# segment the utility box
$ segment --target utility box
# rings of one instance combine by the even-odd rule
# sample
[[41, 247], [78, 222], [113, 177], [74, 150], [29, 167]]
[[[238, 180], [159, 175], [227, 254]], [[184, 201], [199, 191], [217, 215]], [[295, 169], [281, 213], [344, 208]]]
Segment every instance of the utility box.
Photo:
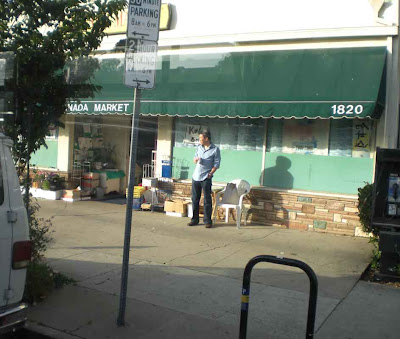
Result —
[[376, 156], [375, 177], [373, 193], [373, 200], [371, 224], [376, 227], [383, 230], [400, 230], [400, 149], [387, 149], [377, 148]]
[[371, 218], [371, 224], [374, 228], [379, 230], [379, 250], [381, 251], [380, 268], [380, 274], [396, 278], [400, 277], [398, 268], [400, 264], [400, 149], [387, 149], [377, 148], [375, 170], [375, 178], [373, 190], [373, 198]]
[[381, 252], [380, 265], [380, 273], [383, 274], [393, 276], [400, 276], [399, 272], [400, 262], [400, 232], [395, 232], [381, 231], [379, 235], [379, 248]]

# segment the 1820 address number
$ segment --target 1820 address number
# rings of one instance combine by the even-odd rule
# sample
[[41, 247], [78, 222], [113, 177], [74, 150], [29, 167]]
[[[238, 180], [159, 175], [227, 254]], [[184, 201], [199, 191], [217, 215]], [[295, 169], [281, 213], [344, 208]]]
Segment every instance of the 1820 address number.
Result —
[[331, 106], [332, 111], [333, 115], [352, 115], [354, 114], [359, 115], [363, 112], [363, 108], [364, 109], [362, 105], [355, 105], [357, 106], [351, 105], [345, 105], [341, 104], [339, 105], [335, 105]]

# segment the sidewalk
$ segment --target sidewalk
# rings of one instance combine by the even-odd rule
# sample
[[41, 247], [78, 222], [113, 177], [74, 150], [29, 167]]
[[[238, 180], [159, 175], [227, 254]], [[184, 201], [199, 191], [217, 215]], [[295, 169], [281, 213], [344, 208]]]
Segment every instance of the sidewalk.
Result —
[[[371, 248], [366, 239], [256, 226], [245, 226], [238, 231], [234, 224], [218, 223], [216, 228], [206, 229], [202, 226], [187, 227], [188, 218], [167, 217], [163, 213], [135, 212], [133, 218], [125, 327], [117, 327], [125, 213], [125, 205], [88, 201], [70, 204], [60, 201], [41, 201], [41, 217], [54, 216], [54, 240], [46, 255], [51, 266], [77, 280], [77, 284], [58, 290], [51, 296], [30, 310], [29, 319], [34, 329], [56, 338], [238, 338], [243, 268], [252, 257], [262, 254], [279, 255], [304, 261], [312, 267], [317, 274], [319, 285], [316, 324], [316, 338], [398, 338], [400, 331], [398, 319], [400, 308], [400, 290], [384, 286], [357, 281], [368, 264]], [[309, 282], [307, 277], [297, 269], [264, 263], [257, 265], [252, 274], [248, 331], [248, 338], [304, 338], [306, 324]]]

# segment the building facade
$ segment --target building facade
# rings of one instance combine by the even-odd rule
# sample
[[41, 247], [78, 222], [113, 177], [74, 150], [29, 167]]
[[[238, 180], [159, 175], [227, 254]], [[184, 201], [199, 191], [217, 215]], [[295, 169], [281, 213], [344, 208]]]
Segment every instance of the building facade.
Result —
[[[354, 235], [358, 224], [357, 209], [357, 189], [372, 181], [374, 174], [374, 158], [376, 147], [398, 148], [399, 75], [398, 70], [398, 1], [319, 1], [315, 0], [276, 2], [254, 1], [247, 5], [240, 1], [196, 1], [170, 0], [164, 14], [164, 30], [160, 32], [155, 89], [142, 91], [138, 157], [140, 168], [143, 163], [156, 163], [156, 176], [161, 176], [162, 160], [171, 160], [175, 192], [187, 192], [194, 166], [192, 160], [199, 128], [210, 128], [213, 142], [221, 148], [222, 164], [213, 181], [222, 184], [237, 178], [246, 179], [253, 187], [247, 203], [247, 218], [257, 223]], [[44, 158], [60, 171], [71, 172], [74, 162], [88, 160], [93, 164], [107, 159], [118, 169], [128, 172], [130, 128], [133, 105], [133, 89], [123, 86], [124, 56], [123, 50], [127, 17], [123, 13], [95, 55], [101, 65], [92, 81], [103, 88], [93, 99], [70, 103], [65, 117], [66, 129], [59, 131], [53, 146], [53, 156]], [[39, 161], [40, 151], [36, 154], [38, 166], [47, 167]], [[121, 193], [126, 185], [126, 180], [121, 183]]]

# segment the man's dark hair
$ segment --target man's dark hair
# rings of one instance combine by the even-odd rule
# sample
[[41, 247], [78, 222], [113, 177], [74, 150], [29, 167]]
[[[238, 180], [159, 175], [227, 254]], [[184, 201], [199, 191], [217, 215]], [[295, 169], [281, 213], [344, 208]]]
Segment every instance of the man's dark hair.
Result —
[[211, 134], [209, 130], [207, 129], [203, 129], [205, 130], [202, 130], [198, 133], [200, 134], [204, 135], [202, 136], [207, 138], [210, 140], [211, 140]]

